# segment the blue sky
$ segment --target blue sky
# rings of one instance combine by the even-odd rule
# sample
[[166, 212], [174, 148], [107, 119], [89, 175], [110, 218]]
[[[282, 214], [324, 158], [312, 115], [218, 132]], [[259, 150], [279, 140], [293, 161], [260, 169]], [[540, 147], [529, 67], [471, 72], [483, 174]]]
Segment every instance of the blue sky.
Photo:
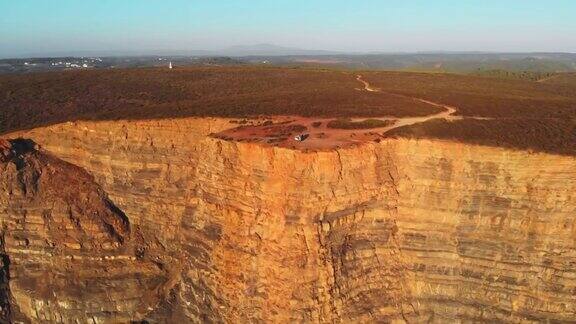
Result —
[[576, 0], [411, 0], [407, 1], [367, 0], [362, 1], [316, 0], [238, 0], [234, 1], [202, 0], [0, 0], [0, 57], [4, 57], [72, 51], [129, 51], [145, 53], [156, 50], [218, 49], [230, 46], [266, 43], [292, 47], [349, 51], [418, 51], [441, 50], [528, 51], [576, 51]]

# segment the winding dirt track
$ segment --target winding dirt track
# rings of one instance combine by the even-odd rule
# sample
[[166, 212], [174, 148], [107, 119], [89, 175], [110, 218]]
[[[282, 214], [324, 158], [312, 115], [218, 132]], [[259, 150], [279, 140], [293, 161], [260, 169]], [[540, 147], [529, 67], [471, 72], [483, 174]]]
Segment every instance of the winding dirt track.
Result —
[[535, 82], [541, 83], [544, 83], [551, 80], [556, 78], [560, 76], [560, 74], [554, 74], [554, 75], [540, 79]]
[[[462, 118], [452, 115], [458, 110], [453, 107], [423, 99], [393, 93], [385, 92], [373, 87], [358, 74], [356, 80], [360, 82], [365, 86], [359, 91], [379, 92], [416, 101], [445, 109], [444, 111], [426, 116], [400, 118], [389, 116], [384, 116], [370, 119], [377, 119], [395, 122], [389, 126], [369, 129], [338, 129], [326, 127], [328, 123], [335, 118], [314, 118], [295, 116], [277, 116], [258, 121], [254, 120], [252, 124], [229, 129], [214, 135], [215, 137], [228, 140], [267, 143], [265, 144], [304, 150], [309, 149], [313, 150], [332, 149], [372, 141], [377, 141], [385, 136], [387, 132], [397, 128], [425, 122], [434, 119], [458, 120]], [[309, 135], [305, 141], [294, 141], [294, 136], [299, 134], [297, 130], [290, 130], [290, 127], [298, 127], [305, 129], [305, 133]], [[351, 118], [355, 121], [362, 121], [367, 118]], [[267, 120], [267, 124], [263, 123]]]
[[[394, 118], [387, 118], [396, 121], [394, 125], [385, 128], [384, 133], [396, 128], [404, 126], [411, 125], [428, 121], [434, 119], [440, 119], [453, 120], [460, 119], [459, 117], [451, 116], [458, 110], [454, 107], [453, 107], [423, 99], [412, 97], [391, 93], [386, 92], [387, 94], [400, 97], [411, 99], [434, 106], [446, 109], [444, 111], [436, 114], [432, 114], [427, 116], [414, 117]], [[365, 91], [374, 92], [382, 92], [381, 90], [372, 87], [367, 81], [363, 80], [361, 75], [357, 75], [357, 80], [363, 84]]]

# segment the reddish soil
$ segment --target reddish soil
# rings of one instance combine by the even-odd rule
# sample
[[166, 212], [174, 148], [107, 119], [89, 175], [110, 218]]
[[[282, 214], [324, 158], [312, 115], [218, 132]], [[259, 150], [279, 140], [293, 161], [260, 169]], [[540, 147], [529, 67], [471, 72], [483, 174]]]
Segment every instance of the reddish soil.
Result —
[[503, 147], [566, 155], [576, 156], [576, 73], [561, 73], [542, 82], [462, 76], [445, 74], [391, 73], [367, 73], [365, 78], [384, 91], [419, 97], [456, 106], [459, 114], [465, 117], [475, 116], [475, 119], [465, 118], [451, 122], [440, 120], [433, 120], [408, 127], [397, 128], [385, 135], [399, 137], [446, 139], [476, 144]]
[[440, 103], [458, 108], [458, 115], [469, 117], [511, 118], [576, 118], [576, 78], [570, 83], [568, 75], [551, 79], [545, 82], [540, 82], [447, 74], [417, 73], [387, 72], [368, 72], [363, 74], [365, 79], [370, 85], [390, 94], [399, 94]]
[[[564, 154], [576, 155], [576, 73], [563, 73], [541, 82], [461, 75], [395, 72], [363, 72], [361, 79], [349, 73], [316, 69], [288, 68], [247, 67], [203, 67], [167, 69], [100, 70], [0, 76], [0, 134], [63, 122], [81, 120], [131, 120], [200, 116], [242, 118], [259, 123], [267, 119], [274, 123], [292, 120], [293, 125], [303, 125], [312, 136], [302, 142], [293, 141], [296, 129], [232, 129], [217, 135], [239, 140], [255, 141], [288, 147], [320, 149], [352, 144], [385, 136], [406, 136], [420, 138], [448, 138], [452, 140]], [[348, 130], [326, 130], [326, 122], [343, 117], [360, 119], [377, 118], [396, 120], [394, 129]], [[450, 119], [449, 123], [433, 119]]]
[[[336, 129], [327, 127], [328, 122], [334, 120], [330, 118], [312, 118], [293, 116], [285, 116], [283, 117], [273, 117], [274, 124], [267, 126], [258, 123], [253, 126], [243, 126], [232, 128], [214, 135], [214, 137], [226, 140], [231, 140], [243, 142], [251, 142], [267, 144], [275, 146], [299, 149], [311, 149], [316, 150], [347, 146], [357, 144], [368, 141], [376, 140], [383, 137], [384, 131], [389, 127], [365, 130], [357, 129]], [[303, 141], [296, 141], [294, 137], [301, 134], [305, 134], [310, 135]], [[322, 124], [316, 126], [312, 125], [319, 122]]]
[[404, 98], [380, 93], [357, 92], [358, 83], [353, 75], [335, 71], [281, 68], [236, 67], [189, 67], [191, 68], [163, 69], [97, 70], [0, 76], [0, 134], [15, 130], [31, 128], [69, 121], [83, 120], [150, 119], [188, 117], [194, 116], [239, 118], [243, 117], [296, 115], [307, 117], [349, 117], [353, 116], [370, 117], [386, 115], [398, 117], [428, 115], [440, 110], [433, 107]]
[[[420, 117], [410, 117], [396, 118], [388, 116], [383, 116], [379, 118], [387, 126], [365, 129], [342, 129], [330, 127], [334, 122], [335, 118], [314, 118], [294, 116], [286, 116], [274, 117], [265, 121], [253, 121], [249, 124], [229, 129], [214, 135], [218, 139], [262, 143], [282, 147], [305, 150], [315, 150], [330, 149], [354, 145], [370, 141], [380, 141], [386, 133], [396, 128], [425, 122], [434, 119], [443, 119], [450, 120], [459, 119], [451, 115], [457, 112], [455, 108], [416, 98], [410, 98], [400, 95], [405, 99], [423, 103], [438, 108], [443, 108], [442, 112]], [[357, 76], [357, 80], [362, 83], [364, 87], [363, 91], [379, 93], [379, 89], [372, 88], [369, 83], [363, 80], [361, 76]], [[299, 141], [294, 138], [301, 134], [308, 135], [304, 141]], [[364, 118], [358, 117], [350, 120], [360, 125]]]

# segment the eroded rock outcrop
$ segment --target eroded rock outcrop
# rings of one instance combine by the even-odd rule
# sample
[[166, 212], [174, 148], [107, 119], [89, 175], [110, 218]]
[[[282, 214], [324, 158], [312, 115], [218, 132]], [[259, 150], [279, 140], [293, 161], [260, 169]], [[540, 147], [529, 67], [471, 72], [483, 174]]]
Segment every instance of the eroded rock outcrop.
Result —
[[[63, 254], [24, 254], [25, 247], [4, 249], [10, 260], [10, 295], [34, 295], [35, 304], [50, 305], [71, 300], [65, 293], [48, 296], [37, 292], [65, 290], [65, 283], [31, 281], [27, 287], [17, 283], [39, 264], [55, 273], [65, 255], [127, 255], [135, 259], [80, 263], [73, 257], [66, 276], [77, 276], [76, 284], [86, 288], [90, 278], [105, 286], [119, 287], [110, 298], [90, 289], [76, 295], [75, 313], [64, 307], [48, 307], [50, 316], [67, 321], [90, 319], [90, 307], [116, 309], [103, 319], [196, 322], [310, 322], [367, 321], [390, 322], [504, 321], [508, 322], [571, 321], [576, 313], [576, 225], [573, 218], [576, 207], [576, 160], [572, 158], [437, 141], [394, 139], [326, 152], [303, 152], [248, 143], [227, 142], [205, 136], [229, 126], [224, 119], [184, 119], [131, 122], [84, 122], [63, 124], [12, 135], [35, 139], [47, 151], [93, 177], [95, 201], [113, 201], [116, 207], [96, 218], [84, 214], [81, 224], [93, 224], [88, 236], [81, 231], [58, 241], [60, 245], [74, 238], [80, 246], [61, 247]], [[0, 210], [4, 225], [35, 219], [24, 193], [18, 193], [23, 198], [3, 200], [2, 206], [20, 205]], [[14, 165], [10, 172], [3, 172], [2, 197], [21, 172]], [[30, 320], [38, 319], [24, 297], [11, 300]], [[23, 237], [35, 243], [37, 233], [47, 232], [46, 220], [38, 220], [40, 230], [23, 232]], [[115, 277], [103, 271], [115, 267], [117, 261], [124, 274]], [[90, 277], [79, 275], [96, 265], [102, 268]], [[98, 224], [115, 224], [115, 236]]]
[[2, 305], [4, 320], [37, 322], [41, 321], [58, 322], [122, 320], [126, 321], [143, 317], [150, 304], [156, 304], [158, 298], [156, 290], [168, 279], [166, 273], [153, 263], [136, 254], [147, 246], [141, 239], [138, 229], [131, 228], [128, 218], [106, 195], [101, 188], [85, 170], [39, 150], [32, 140], [18, 139], [0, 142], [0, 204], [2, 267], [0, 272]]

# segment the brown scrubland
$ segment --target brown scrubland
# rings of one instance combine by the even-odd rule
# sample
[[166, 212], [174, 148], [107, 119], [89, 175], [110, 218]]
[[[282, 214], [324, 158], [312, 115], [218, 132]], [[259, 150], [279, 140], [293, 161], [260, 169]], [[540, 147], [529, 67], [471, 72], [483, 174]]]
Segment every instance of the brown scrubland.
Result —
[[359, 76], [338, 71], [245, 67], [209, 67], [164, 69], [110, 70], [0, 76], [0, 323], [433, 323], [570, 323], [576, 314], [576, 166], [574, 130], [575, 75], [561, 75], [541, 82], [440, 74], [364, 72]]
[[[386, 136], [427, 137], [574, 155], [576, 147], [576, 74], [564, 74], [539, 82], [527, 80], [431, 73], [383, 72], [363, 72], [363, 76], [378, 92], [363, 91], [352, 73], [337, 71], [294, 68], [244, 67], [194, 67], [171, 70], [163, 69], [138, 69], [82, 71], [0, 76], [0, 133], [70, 121], [87, 120], [139, 120], [187, 117], [213, 117], [248, 118], [258, 116], [292, 116], [334, 118], [357, 117], [396, 117], [425, 116], [440, 112], [441, 108], [412, 99], [417, 98], [455, 107], [458, 111], [454, 114], [465, 118], [453, 121], [434, 120], [393, 130]], [[470, 119], [465, 117], [480, 117], [485, 119]]]

